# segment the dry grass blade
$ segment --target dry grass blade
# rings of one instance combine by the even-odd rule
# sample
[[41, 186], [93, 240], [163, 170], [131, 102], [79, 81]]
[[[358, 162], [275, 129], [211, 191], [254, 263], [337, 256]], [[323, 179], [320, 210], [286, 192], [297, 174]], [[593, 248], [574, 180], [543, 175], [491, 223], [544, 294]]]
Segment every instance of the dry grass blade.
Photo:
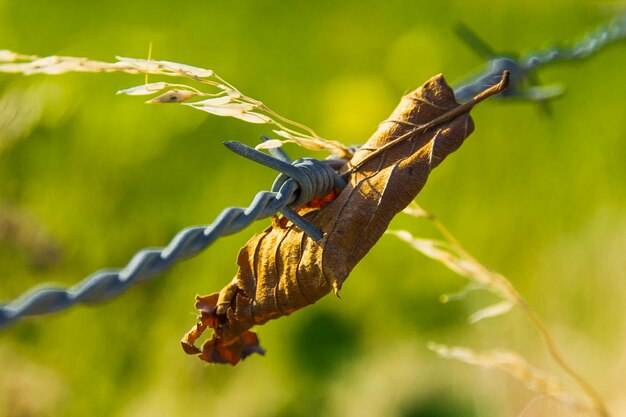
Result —
[[557, 400], [551, 397], [543, 395], [538, 395], [526, 404], [525, 408], [518, 414], [518, 417], [547, 417], [545, 416], [553, 417], [590, 417], [590, 413], [588, 410], [576, 409], [570, 406], [568, 406]]
[[430, 342], [428, 348], [444, 358], [456, 360], [489, 369], [495, 369], [503, 371], [525, 384], [528, 389], [543, 394], [576, 409], [594, 413], [595, 408], [592, 402], [586, 399], [582, 399], [569, 389], [556, 377], [532, 366], [522, 357], [516, 353], [500, 349], [479, 352], [463, 347], [450, 347]]
[[509, 300], [505, 300], [484, 308], [472, 314], [469, 318], [469, 323], [475, 323], [486, 318], [495, 317], [506, 313], [510, 311], [517, 303], [514, 301]]
[[[57, 75], [72, 72], [122, 72], [132, 74], [149, 74], [161, 76], [184, 78], [209, 87], [211, 91], [207, 92], [185, 84], [174, 84], [163, 82], [149, 83], [120, 90], [117, 94], [140, 95], [160, 94], [147, 103], [182, 103], [196, 109], [220, 116], [233, 117], [249, 123], [274, 125], [281, 136], [286, 137], [289, 141], [280, 141], [276, 146], [286, 143], [295, 143], [309, 150], [325, 150], [343, 158], [350, 158], [353, 154], [347, 147], [339, 142], [325, 139], [318, 135], [313, 129], [279, 115], [261, 102], [244, 94], [217, 74], [212, 70], [175, 62], [118, 57], [116, 62], [106, 62], [77, 57], [59, 56], [41, 57], [21, 54], [6, 50], [0, 50], [0, 72], [19, 73], [26, 75], [39, 74]], [[196, 97], [204, 99], [196, 102], [188, 102]]]
[[466, 257], [459, 249], [452, 244], [448, 242], [437, 240], [416, 238], [407, 231], [401, 230], [388, 230], [386, 234], [391, 234], [408, 243], [414, 248], [426, 256], [441, 263], [454, 272], [473, 281], [482, 288], [486, 289], [514, 305], [519, 301], [517, 294], [508, 281], [499, 274], [489, 271], [482, 265], [471, 258]]
[[[584, 392], [589, 401], [577, 401], [582, 404], [592, 404], [588, 408], [597, 416], [608, 417], [609, 413], [602, 399], [591, 385], [567, 363], [543, 321], [527, 303], [507, 278], [498, 273], [490, 271], [468, 253], [458, 241], [436, 217], [421, 208], [417, 203], [413, 202], [403, 212], [418, 218], [425, 218], [433, 223], [445, 240], [441, 241], [415, 238], [407, 231], [388, 231], [387, 233], [395, 235], [429, 258], [439, 261], [454, 272], [471, 280], [473, 284], [459, 293], [462, 298], [470, 289], [483, 288], [500, 297], [503, 301], [483, 309], [473, 314], [470, 318], [470, 322], [475, 322], [484, 318], [497, 316], [509, 312], [513, 306], [519, 306], [526, 315], [540, 335], [551, 357], [557, 365], [573, 379]], [[471, 356], [459, 354], [468, 350], [457, 350], [459, 358], [467, 358]], [[457, 295], [444, 297], [444, 301], [461, 298]], [[441, 352], [451, 352], [448, 350], [443, 350]]]

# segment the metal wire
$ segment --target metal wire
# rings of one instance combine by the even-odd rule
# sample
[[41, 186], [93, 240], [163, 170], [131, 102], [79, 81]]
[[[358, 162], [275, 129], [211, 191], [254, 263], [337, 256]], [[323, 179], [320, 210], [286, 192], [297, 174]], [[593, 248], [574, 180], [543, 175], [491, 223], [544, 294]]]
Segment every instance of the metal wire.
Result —
[[552, 47], [535, 52], [529, 53], [526, 57], [521, 59], [523, 67], [529, 70], [551, 63], [580, 59], [588, 57], [610, 43], [626, 38], [626, 15], [619, 16], [598, 28], [570, 47]]
[[341, 182], [334, 182], [338, 175], [323, 161], [308, 158], [293, 162], [291, 173], [306, 172], [305, 177], [310, 180], [300, 182], [292, 177], [285, 179], [285, 172], [279, 176], [280, 180], [273, 191], [262, 191], [257, 194], [248, 208], [231, 207], [224, 209], [210, 225], [187, 228], [178, 233], [165, 248], [146, 249], [139, 251], [123, 269], [104, 270], [94, 273], [78, 284], [68, 289], [60, 288], [42, 288], [29, 291], [16, 300], [4, 305], [0, 306], [0, 328], [10, 325], [24, 317], [51, 313], [65, 309], [77, 304], [92, 304], [106, 301], [122, 293], [133, 285], [147, 280], [165, 271], [179, 261], [192, 257], [209, 246], [219, 237], [236, 233], [257, 220], [269, 217], [291, 206], [300, 206], [300, 195], [312, 196], [330, 192], [335, 187], [343, 188]]
[[502, 72], [507, 69], [510, 73], [510, 83], [508, 88], [499, 94], [500, 97], [517, 98], [538, 101], [544, 101], [562, 94], [563, 90], [560, 86], [539, 86], [536, 77], [536, 70], [540, 67], [559, 62], [576, 60], [586, 58], [609, 44], [626, 38], [626, 15], [621, 15], [600, 26], [570, 47], [561, 47], [555, 46], [530, 53], [521, 58], [494, 53], [490, 47], [476, 34], [466, 26], [460, 24], [457, 30], [458, 34], [467, 44], [487, 61], [485, 69], [459, 85], [455, 90], [455, 96], [459, 102], [467, 101], [479, 93], [499, 82]]

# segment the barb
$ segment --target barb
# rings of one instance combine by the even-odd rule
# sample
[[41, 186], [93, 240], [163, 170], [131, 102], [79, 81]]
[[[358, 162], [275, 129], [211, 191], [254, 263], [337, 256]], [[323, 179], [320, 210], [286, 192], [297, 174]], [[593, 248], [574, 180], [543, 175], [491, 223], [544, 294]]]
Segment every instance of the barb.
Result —
[[[341, 181], [335, 182], [336, 172], [329, 168], [329, 164], [309, 158], [295, 162], [287, 168], [289, 172], [280, 174], [271, 191], [260, 191], [247, 209], [232, 207], [224, 209], [210, 225], [187, 228], [178, 233], [165, 248], [140, 250], [123, 269], [113, 270], [105, 270], [94, 273], [78, 284], [68, 289], [58, 288], [42, 288], [29, 291], [16, 300], [4, 305], [0, 306], [0, 328], [10, 325], [24, 317], [51, 313], [65, 309], [77, 304], [92, 304], [106, 301], [122, 293], [133, 285], [144, 281], [168, 269], [178, 262], [196, 255], [214, 242], [217, 238], [235, 233], [245, 228], [256, 220], [267, 218], [292, 206], [296, 207], [302, 204], [301, 196], [307, 195], [312, 198], [321, 193], [327, 193], [335, 187], [342, 187]], [[321, 234], [309, 224], [311, 233], [316, 234], [313, 238], [321, 239]], [[304, 219], [300, 218], [304, 222], [303, 231], [307, 223]], [[303, 181], [302, 171], [306, 174]], [[294, 179], [289, 174], [299, 177]]]
[[457, 29], [458, 35], [475, 51], [482, 57], [488, 61], [485, 69], [461, 84], [455, 90], [455, 95], [458, 101], [465, 102], [487, 88], [497, 84], [503, 71], [508, 70], [511, 74], [511, 83], [508, 89], [499, 93], [500, 97], [519, 98], [542, 102], [563, 94], [563, 88], [557, 85], [541, 86], [536, 78], [536, 69], [549, 64], [586, 58], [609, 44], [626, 38], [626, 15], [621, 15], [600, 26], [570, 47], [561, 47], [553, 46], [540, 51], [532, 52], [521, 58], [496, 53], [475, 33], [469, 28], [461, 23]]

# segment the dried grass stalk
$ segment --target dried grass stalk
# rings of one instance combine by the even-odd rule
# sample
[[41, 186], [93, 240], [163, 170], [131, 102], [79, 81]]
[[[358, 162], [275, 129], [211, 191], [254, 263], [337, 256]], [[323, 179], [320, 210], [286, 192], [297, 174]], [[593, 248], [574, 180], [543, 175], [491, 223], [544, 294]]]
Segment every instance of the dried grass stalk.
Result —
[[[206, 92], [186, 84], [159, 82], [149, 83], [120, 90], [117, 94], [138, 95], [159, 95], [146, 103], [178, 103], [219, 116], [233, 117], [253, 124], [269, 124], [277, 127], [273, 132], [287, 140], [274, 140], [269, 146], [281, 146], [285, 143], [295, 143], [309, 150], [326, 150], [342, 158], [351, 158], [352, 152], [340, 142], [322, 138], [313, 129], [279, 115], [260, 101], [247, 96], [212, 70], [169, 61], [116, 57], [117, 61], [112, 63], [76, 57], [60, 56], [41, 57], [21, 54], [6, 50], [0, 50], [0, 72], [17, 73], [26, 75], [39, 74], [55, 75], [71, 72], [88, 72], [92, 73], [111, 72], [122, 72], [132, 74], [148, 74], [171, 77], [185, 78], [209, 87], [212, 91]], [[200, 101], [188, 102], [193, 98], [200, 98]]]
[[468, 253], [447, 228], [432, 215], [413, 202], [404, 212], [418, 218], [425, 218], [431, 221], [445, 240], [418, 239], [405, 230], [391, 230], [387, 232], [398, 237], [426, 256], [441, 263], [454, 272], [469, 279], [471, 283], [458, 294], [443, 296], [443, 302], [464, 297], [471, 289], [485, 289], [503, 300], [479, 311], [470, 316], [470, 322], [474, 322], [506, 313], [515, 306], [519, 306], [539, 333], [552, 359], [565, 372], [577, 383], [584, 393], [584, 397], [576, 397], [568, 391], [563, 390], [564, 385], [555, 378], [542, 371], [531, 367], [517, 354], [501, 351], [492, 351], [480, 354], [465, 348], [450, 348], [432, 343], [429, 347], [442, 356], [460, 360], [468, 363], [505, 370], [518, 379], [527, 382], [533, 389], [570, 405], [575, 404], [580, 408], [587, 410], [598, 416], [607, 417], [609, 413], [602, 399], [591, 385], [566, 362], [554, 339], [541, 319], [530, 307], [508, 279], [500, 274], [489, 270]]
[[524, 383], [528, 389], [545, 395], [573, 408], [590, 412], [594, 411], [594, 404], [586, 398], [582, 398], [574, 393], [555, 376], [532, 366], [519, 354], [507, 350], [497, 349], [479, 352], [463, 347], [451, 347], [430, 342], [427, 347], [443, 358], [456, 360], [484, 368], [504, 371], [516, 379]]

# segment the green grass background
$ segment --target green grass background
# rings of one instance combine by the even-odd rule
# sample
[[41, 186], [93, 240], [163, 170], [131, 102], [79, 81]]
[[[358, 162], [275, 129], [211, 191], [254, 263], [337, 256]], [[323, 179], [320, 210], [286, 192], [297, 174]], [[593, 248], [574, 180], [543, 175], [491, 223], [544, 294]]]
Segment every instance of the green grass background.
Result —
[[[425, 347], [428, 340], [480, 349], [499, 347], [517, 350], [535, 364], [562, 376], [547, 357], [535, 332], [518, 311], [469, 326], [467, 315], [495, 300], [479, 292], [460, 302], [439, 304], [438, 295], [462, 288], [464, 280], [391, 237], [384, 237], [353, 272], [338, 299], [331, 296], [304, 310], [256, 329], [268, 355], [251, 357], [237, 366], [208, 366], [182, 352], [178, 341], [194, 322], [193, 296], [217, 291], [233, 278], [237, 250], [268, 222], [259, 222], [245, 231], [219, 240], [201, 255], [101, 306], [76, 308], [51, 316], [28, 320], [0, 332], [0, 416], [462, 416], [517, 416], [536, 395], [506, 375], [440, 359]], [[348, 144], [363, 143], [404, 94], [439, 72], [454, 84], [476, 70], [482, 62], [453, 33], [454, 24], [463, 20], [499, 51], [522, 52], [577, 38], [617, 12], [615, 3], [559, 1], [301, 1], [173, 2], [0, 0], [0, 48], [41, 55], [60, 54], [110, 60], [116, 55], [145, 58], [151, 41], [154, 57], [209, 68], [281, 114], [311, 126], [322, 135]], [[458, 152], [435, 171], [417, 201], [440, 218], [480, 261], [507, 276], [547, 322], [568, 358], [597, 388], [616, 415], [626, 412], [626, 347], [624, 311], [626, 296], [626, 105], [626, 45], [622, 41], [586, 61], [547, 68], [539, 73], [544, 82], [565, 84], [568, 94], [554, 102], [549, 116], [532, 103], [489, 100], [473, 111], [476, 131]], [[0, 243], [0, 299], [9, 300], [43, 281], [70, 286], [97, 269], [123, 266], [139, 248], [164, 245], [182, 227], [210, 223], [224, 206], [246, 206], [257, 191], [269, 188], [275, 173], [231, 154], [219, 143], [237, 139], [254, 146], [269, 129], [174, 106], [146, 106], [137, 98], [113, 95], [117, 90], [143, 83], [143, 77], [120, 74], [76, 74], [28, 77], [0, 74], [0, 96], [12, 107], [32, 111], [34, 124], [0, 148], [0, 203], [22, 216], [22, 227], [53, 240], [60, 250], [57, 262], [43, 261], [34, 237], [19, 242], [7, 235]], [[426, 221], [400, 217], [393, 225], [426, 237], [435, 235]], [[287, 150], [294, 156], [308, 153], [290, 146]]]

